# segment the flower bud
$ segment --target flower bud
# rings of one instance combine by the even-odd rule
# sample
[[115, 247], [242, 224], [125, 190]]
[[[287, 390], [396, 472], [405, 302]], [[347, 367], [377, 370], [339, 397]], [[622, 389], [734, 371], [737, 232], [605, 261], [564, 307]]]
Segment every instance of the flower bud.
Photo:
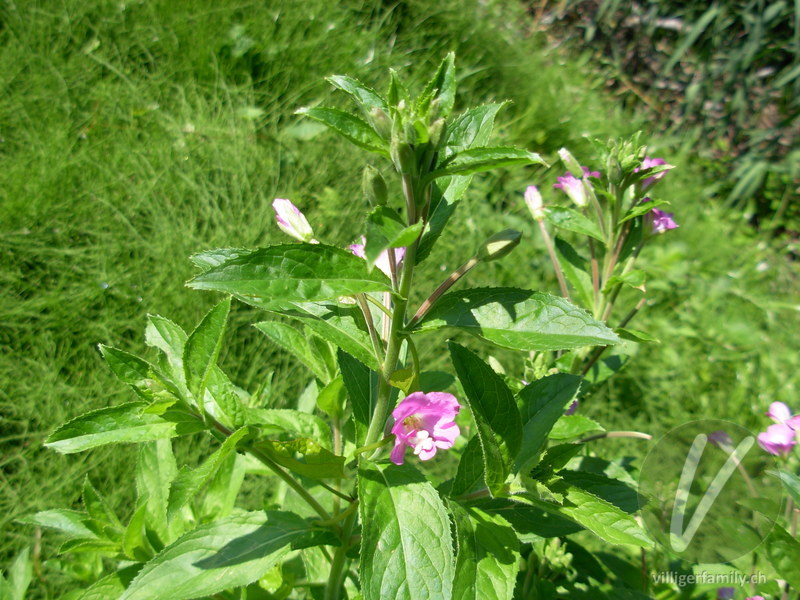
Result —
[[272, 206], [276, 213], [276, 220], [280, 229], [290, 236], [300, 241], [315, 243], [313, 231], [307, 220], [301, 211], [288, 199], [274, 199]]
[[435, 148], [437, 148], [442, 139], [445, 128], [445, 120], [441, 118], [435, 121], [430, 125], [429, 130], [429, 138], [431, 145]]
[[392, 131], [392, 122], [388, 115], [381, 109], [375, 106], [370, 112], [370, 119], [373, 126], [380, 136], [385, 139], [389, 139]]
[[413, 150], [407, 143], [399, 142], [393, 140], [389, 150], [397, 171], [404, 175], [414, 174], [416, 170], [416, 159]]
[[373, 206], [382, 206], [386, 204], [388, 195], [387, 186], [384, 179], [379, 171], [370, 165], [367, 165], [364, 170], [362, 180], [362, 189], [369, 202]]
[[583, 177], [584, 173], [582, 166], [566, 148], [561, 148], [558, 152], [560, 159], [571, 174], [576, 177]]
[[534, 220], [538, 221], [542, 221], [545, 217], [544, 207], [542, 198], [536, 186], [528, 186], [524, 195], [525, 202]]
[[478, 260], [486, 262], [499, 259], [507, 255], [519, 244], [522, 234], [518, 231], [511, 229], [507, 229], [493, 235], [485, 241], [476, 254]]

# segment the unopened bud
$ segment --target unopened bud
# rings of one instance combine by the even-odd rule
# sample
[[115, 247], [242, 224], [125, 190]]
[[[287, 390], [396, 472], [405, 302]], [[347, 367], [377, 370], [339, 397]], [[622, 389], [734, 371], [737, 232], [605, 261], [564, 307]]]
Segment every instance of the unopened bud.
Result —
[[406, 143], [400, 142], [393, 140], [390, 149], [391, 157], [398, 172], [405, 175], [410, 174], [414, 174], [416, 169], [416, 161], [414, 153], [411, 147]]
[[524, 195], [525, 202], [534, 220], [538, 221], [542, 221], [545, 217], [543, 201], [540, 192], [536, 186], [528, 186]]
[[485, 241], [476, 254], [478, 260], [486, 262], [499, 259], [507, 255], [519, 244], [522, 234], [518, 231], [511, 229], [507, 229], [493, 235]]
[[582, 166], [566, 148], [561, 148], [558, 152], [560, 158], [567, 169], [574, 177], [583, 177], [584, 173]]
[[445, 120], [441, 118], [433, 122], [429, 128], [429, 137], [431, 145], [435, 148], [437, 148], [443, 136], [445, 129]]
[[389, 139], [392, 131], [392, 122], [386, 113], [381, 109], [375, 106], [370, 112], [370, 119], [374, 128], [382, 138]]
[[386, 204], [388, 195], [387, 186], [383, 177], [379, 171], [368, 164], [364, 170], [362, 180], [362, 189], [369, 202], [373, 206], [381, 206]]

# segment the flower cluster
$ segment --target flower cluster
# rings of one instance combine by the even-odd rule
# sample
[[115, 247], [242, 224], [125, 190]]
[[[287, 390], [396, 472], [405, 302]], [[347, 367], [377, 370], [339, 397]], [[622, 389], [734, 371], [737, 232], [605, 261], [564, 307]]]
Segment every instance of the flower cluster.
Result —
[[782, 456], [787, 456], [800, 438], [800, 415], [793, 415], [789, 407], [781, 402], [773, 402], [766, 413], [775, 423], [767, 427], [766, 431], [759, 434], [757, 438], [759, 445], [770, 454]]

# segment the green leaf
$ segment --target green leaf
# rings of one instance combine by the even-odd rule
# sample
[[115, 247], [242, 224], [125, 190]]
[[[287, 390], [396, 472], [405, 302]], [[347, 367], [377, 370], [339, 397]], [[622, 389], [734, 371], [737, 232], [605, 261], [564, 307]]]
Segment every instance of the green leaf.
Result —
[[188, 336], [183, 329], [168, 319], [157, 315], [148, 315], [148, 322], [145, 332], [145, 343], [162, 351], [165, 355], [171, 367], [173, 375], [181, 382], [185, 382], [185, 377], [183, 365], [183, 357], [184, 349]]
[[520, 538], [534, 536], [546, 538], [561, 537], [583, 530], [582, 526], [569, 519], [558, 515], [551, 506], [547, 511], [529, 505], [503, 498], [480, 500], [476, 506], [487, 512], [500, 515], [513, 526]]
[[567, 488], [558, 492], [564, 492], [564, 499], [563, 504], [557, 504], [528, 495], [522, 496], [514, 496], [517, 501], [526, 502], [535, 507], [570, 519], [593, 532], [604, 541], [613, 544], [625, 544], [648, 548], [652, 547], [652, 541], [638, 524], [632, 515], [626, 513], [612, 504], [590, 493], [578, 488]]
[[513, 288], [475, 288], [469, 290], [449, 293], [440, 298], [419, 324], [416, 331], [429, 331], [448, 326], [458, 328], [499, 346], [519, 350], [532, 351], [567, 349], [591, 345], [609, 345], [619, 343], [619, 338], [609, 328], [566, 300], [548, 294]]
[[454, 569], [449, 517], [442, 502], [434, 488], [417, 470], [410, 466], [366, 464], [359, 470], [359, 506], [362, 528], [360, 563], [361, 590], [364, 600], [439, 600], [451, 597]]
[[370, 273], [364, 260], [342, 249], [321, 244], [296, 243], [271, 246], [252, 251], [248, 254], [235, 257], [198, 275], [186, 284], [192, 288], [235, 294], [245, 300], [255, 297], [270, 302], [301, 302], [335, 300], [342, 296], [372, 291], [391, 291], [391, 285], [387, 277], [377, 269]]
[[220, 465], [202, 497], [200, 511], [202, 521], [206, 522], [228, 516], [233, 511], [236, 499], [243, 483], [246, 469], [244, 455], [232, 453]]
[[515, 461], [515, 472], [523, 471], [535, 460], [547, 439], [550, 431], [569, 405], [579, 395], [582, 379], [574, 375], [559, 373], [534, 381], [519, 392], [520, 410], [523, 426], [522, 443]]
[[545, 208], [545, 215], [547, 220], [555, 227], [575, 232], [580, 234], [589, 236], [605, 244], [605, 241], [597, 224], [582, 214], [570, 208], [553, 206]]
[[446, 148], [453, 154], [461, 150], [477, 146], [485, 146], [488, 142], [493, 128], [495, 117], [498, 111], [508, 103], [506, 102], [483, 105], [469, 109], [457, 117], [448, 125], [443, 143]]
[[544, 452], [539, 462], [532, 471], [530, 475], [532, 478], [541, 481], [547, 481], [552, 477], [554, 472], [565, 466], [582, 448], [582, 444], [575, 444], [570, 443], [551, 446]]
[[316, 403], [318, 408], [333, 418], [338, 419], [343, 418], [347, 395], [347, 392], [342, 375], [339, 375], [327, 385], [319, 392]]
[[376, 131], [365, 121], [347, 112], [337, 109], [325, 107], [315, 107], [302, 109], [296, 112], [313, 119], [323, 124], [352, 143], [371, 152], [377, 153], [387, 157], [389, 156], [388, 146]]
[[634, 218], [649, 213], [653, 209], [670, 203], [663, 201], [651, 201], [649, 202], [640, 202], [627, 211], [624, 217], [618, 222], [621, 224]]
[[309, 329], [317, 335], [335, 346], [343, 349], [371, 368], [376, 370], [380, 368], [376, 358], [362, 312], [357, 306], [331, 303], [275, 303], [264, 300], [236, 296], [240, 300], [273, 313], [301, 321]]
[[327, 423], [315, 415], [291, 409], [248, 409], [248, 420], [249, 424], [261, 426], [261, 434], [270, 435], [277, 433], [285, 433], [294, 438], [299, 437], [309, 438], [315, 441], [327, 449], [331, 449], [331, 431]]
[[618, 276], [613, 276], [604, 284], [602, 292], [607, 295], [617, 285], [625, 285], [643, 292], [646, 280], [646, 272], [636, 269]]
[[79, 452], [102, 445], [113, 443], [136, 443], [191, 434], [202, 430], [206, 427], [201, 421], [185, 413], [174, 411], [168, 411], [162, 416], [143, 412], [148, 405], [143, 402], [133, 402], [127, 404], [95, 410], [74, 419], [58, 428], [45, 442], [45, 446], [64, 454]]
[[522, 431], [520, 415], [511, 392], [500, 377], [485, 363], [472, 352], [452, 341], [448, 345], [456, 372], [464, 390], [467, 402], [475, 420], [485, 463], [484, 475], [487, 487], [493, 495], [502, 491], [521, 443]]
[[148, 362], [136, 356], [118, 349], [100, 344], [99, 349], [110, 368], [119, 379], [132, 387], [139, 396], [146, 400], [152, 401], [154, 397], [154, 385], [158, 379], [156, 368]]
[[550, 439], [559, 440], [571, 439], [581, 437], [594, 432], [601, 432], [606, 430], [600, 424], [589, 418], [582, 415], [566, 415], [559, 418], [551, 430], [549, 435]]
[[455, 478], [450, 491], [450, 496], [455, 498], [471, 491], [484, 479], [484, 458], [479, 436], [474, 436], [469, 441], [463, 450]]
[[137, 494], [140, 502], [145, 501], [146, 521], [150, 528], [154, 530], [164, 542], [170, 542], [174, 531], [178, 530], [177, 526], [171, 531], [167, 518], [167, 514], [169, 495], [169, 489], [178, 471], [170, 440], [159, 440], [140, 444], [135, 475]]
[[[276, 463], [304, 477], [319, 480], [344, 477], [344, 469], [345, 457], [335, 455], [307, 437], [287, 442], [283, 442], [270, 440], [258, 443], [256, 447], [262, 450]], [[296, 458], [295, 454], [299, 454], [301, 458]]]
[[330, 378], [326, 364], [315, 348], [311, 346], [311, 340], [298, 329], [287, 324], [276, 321], [265, 321], [254, 324], [254, 326], [276, 344], [285, 350], [291, 353], [304, 365], [311, 370], [314, 375], [322, 381], [327, 383]]
[[518, 540], [514, 530], [502, 517], [484, 512], [475, 508], [465, 509], [451, 502], [450, 510], [454, 520], [458, 552], [456, 560], [452, 600], [509, 600], [513, 597], [520, 557]]
[[427, 176], [428, 181], [441, 177], [456, 175], [469, 175], [501, 167], [520, 166], [530, 164], [546, 164], [539, 155], [520, 148], [504, 147], [482, 147], [468, 149], [454, 154], [450, 157], [438, 168]]
[[96, 535], [85, 526], [84, 521], [88, 519], [88, 515], [85, 513], [71, 510], [61, 509], [53, 509], [36, 513], [19, 519], [20, 523], [58, 530], [71, 538], [86, 538], [97, 539]]
[[[438, 116], [447, 117], [451, 113], [455, 101], [456, 85], [456, 78], [454, 61], [456, 56], [451, 51], [440, 64], [435, 75], [427, 84], [419, 98], [431, 97], [436, 89], [438, 93], [436, 97], [439, 103]], [[424, 111], [428, 107], [421, 107]]]
[[769, 474], [776, 476], [779, 478], [793, 500], [796, 506], [800, 507], [800, 477], [787, 471], [768, 471]]
[[385, 206], [378, 206], [367, 216], [367, 232], [364, 252], [370, 269], [372, 268], [382, 252], [390, 248], [397, 248], [409, 246], [418, 238], [424, 225], [421, 221], [409, 226], [404, 223], [396, 211]]
[[251, 253], [251, 250], [242, 248], [218, 248], [204, 251], [190, 256], [190, 261], [198, 268], [204, 272], [214, 267], [221, 265], [227, 261], [241, 256], [245, 256]]
[[122, 549], [125, 555], [131, 560], [143, 562], [149, 560], [155, 555], [155, 551], [147, 535], [147, 507], [146, 502], [141, 502], [130, 519], [122, 537]]
[[646, 332], [637, 329], [617, 327], [613, 330], [618, 334], [621, 339], [623, 339], [640, 343], [659, 343], [661, 341]]
[[32, 580], [33, 574], [33, 564], [30, 558], [30, 548], [26, 547], [18, 553], [8, 570], [8, 579], [5, 580], [0, 570], [0, 599], [5, 600], [25, 600], [27, 590]]
[[216, 361], [222, 344], [222, 340], [232, 300], [228, 297], [209, 311], [188, 338], [184, 348], [183, 361], [186, 384], [199, 405], [204, 405], [204, 393], [210, 372], [216, 365]]
[[340, 348], [337, 354], [339, 364], [343, 379], [350, 401], [354, 418], [357, 422], [368, 426], [372, 415], [372, 393], [371, 376], [369, 368]]
[[85, 478], [82, 493], [82, 502], [89, 516], [94, 520], [120, 529], [122, 526], [116, 514], [108, 503], [93, 486], [88, 476]]
[[112, 598], [118, 598], [136, 575], [141, 568], [141, 564], [134, 564], [100, 579], [94, 583], [73, 600], [108, 600]]
[[352, 96], [365, 113], [369, 113], [371, 109], [378, 108], [385, 111], [388, 110], [386, 100], [379, 93], [363, 84], [359, 81], [349, 76], [338, 75], [334, 75], [325, 79], [337, 88], [347, 93]]
[[782, 526], [775, 524], [763, 547], [770, 562], [775, 570], [782, 579], [786, 580], [793, 589], [800, 589], [800, 571], [798, 567], [800, 563], [800, 543], [789, 534]]
[[627, 513], [635, 513], [639, 508], [639, 497], [636, 489], [627, 483], [601, 474], [585, 471], [562, 470], [558, 474], [566, 484], [588, 492], [612, 504]]
[[249, 432], [248, 427], [243, 427], [230, 435], [215, 452], [210, 455], [204, 462], [194, 469], [182, 468], [171, 484], [167, 509], [167, 520], [172, 520], [178, 511], [198, 493], [202, 486], [212, 479], [220, 467], [230, 455], [236, 452], [236, 446]]
[[580, 301], [584, 307], [593, 307], [594, 303], [594, 296], [590, 265], [588, 261], [577, 253], [573, 247], [561, 238], [555, 237], [555, 249], [563, 272], [565, 277], [577, 292]]
[[208, 596], [256, 581], [285, 556], [292, 543], [300, 541], [309, 533], [304, 519], [292, 513], [273, 511], [239, 514], [201, 525], [166, 548], [145, 565], [119, 600], [158, 600], [166, 598], [181, 600]]
[[237, 429], [245, 424], [245, 409], [234, 385], [223, 371], [218, 366], [213, 366], [208, 375], [204, 404], [205, 410], [224, 425], [230, 428]]

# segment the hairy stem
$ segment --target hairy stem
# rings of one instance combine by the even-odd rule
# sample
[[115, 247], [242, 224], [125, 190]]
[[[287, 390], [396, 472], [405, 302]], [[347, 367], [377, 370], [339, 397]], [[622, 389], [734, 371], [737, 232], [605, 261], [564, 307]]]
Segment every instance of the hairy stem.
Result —
[[548, 253], [557, 277], [561, 293], [563, 297], [570, 299], [570, 295], [559, 260], [555, 252], [554, 246], [543, 220], [538, 220], [538, 224]]

